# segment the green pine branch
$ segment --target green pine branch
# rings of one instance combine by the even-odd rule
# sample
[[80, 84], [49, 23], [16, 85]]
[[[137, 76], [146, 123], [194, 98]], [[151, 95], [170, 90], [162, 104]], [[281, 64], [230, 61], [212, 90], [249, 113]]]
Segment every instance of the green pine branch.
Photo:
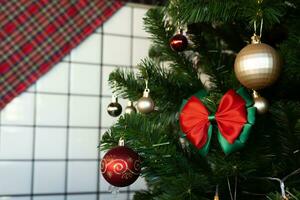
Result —
[[281, 17], [286, 14], [286, 7], [288, 7], [288, 2], [283, 0], [274, 2], [270, 0], [261, 0], [263, 1], [251, 0], [237, 1], [231, 0], [227, 1], [217, 0], [205, 1], [207, 0], [172, 0], [168, 7], [168, 11], [172, 17], [175, 23], [186, 24], [198, 23], [205, 22], [211, 23], [216, 22], [229, 23], [234, 21], [245, 22], [253, 25], [254, 21], [260, 22], [261, 18], [265, 19], [264, 20], [265, 27], [269, 27], [275, 24], [280, 22]]

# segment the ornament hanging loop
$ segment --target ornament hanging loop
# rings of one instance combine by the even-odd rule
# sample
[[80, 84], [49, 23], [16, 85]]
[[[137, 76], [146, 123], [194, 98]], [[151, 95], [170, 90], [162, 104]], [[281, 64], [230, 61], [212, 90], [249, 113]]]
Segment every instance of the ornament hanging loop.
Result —
[[148, 87], [148, 79], [145, 80], [145, 85], [146, 85], [144, 90], [143, 97], [149, 97], [150, 89]]
[[148, 89], [149, 89], [148, 86], [148, 79], [146, 79], [145, 82], [145, 90]]
[[262, 32], [263, 28], [263, 18], [261, 18], [260, 27], [260, 31], [258, 36], [257, 33], [257, 22], [255, 19], [254, 24], [254, 33], [252, 37], [251, 38], [251, 43], [253, 44], [257, 44], [261, 43]]
[[112, 103], [117, 103], [118, 102], [118, 98], [117, 95], [113, 94], [112, 97]]
[[264, 23], [263, 18], [261, 18], [260, 27], [260, 36], [259, 34], [260, 38], [262, 37], [263, 23], [263, 21]]
[[282, 199], [284, 200], [288, 200], [288, 197], [286, 196], [285, 185], [283, 181], [281, 180], [280, 179], [280, 184]]

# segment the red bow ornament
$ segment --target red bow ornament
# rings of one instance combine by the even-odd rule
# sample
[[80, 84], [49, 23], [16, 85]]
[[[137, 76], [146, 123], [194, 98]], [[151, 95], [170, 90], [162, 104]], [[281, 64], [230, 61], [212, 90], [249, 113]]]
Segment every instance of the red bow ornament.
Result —
[[251, 106], [253, 104], [252, 100], [248, 95], [246, 91], [242, 88], [236, 92], [233, 90], [229, 90], [222, 98], [215, 114], [211, 114], [201, 100], [207, 95], [202, 91], [191, 97], [189, 99], [182, 107], [179, 119], [182, 131], [190, 142], [198, 149], [202, 155], [206, 155], [208, 153], [213, 131], [213, 126], [212, 122], [215, 121], [217, 126], [218, 140], [225, 154], [228, 154], [242, 147], [248, 138], [251, 128], [255, 121], [255, 108]]

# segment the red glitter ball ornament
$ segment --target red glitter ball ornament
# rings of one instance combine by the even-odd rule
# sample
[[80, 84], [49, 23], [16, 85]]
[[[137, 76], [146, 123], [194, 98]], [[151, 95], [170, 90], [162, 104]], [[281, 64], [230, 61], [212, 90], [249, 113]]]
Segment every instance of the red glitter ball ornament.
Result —
[[112, 185], [118, 187], [125, 187], [130, 185], [136, 181], [140, 174], [141, 170], [141, 160], [138, 154], [130, 148], [123, 146], [118, 146], [108, 151], [105, 155], [101, 161], [101, 172], [106, 181], [110, 183]]
[[172, 37], [170, 41], [170, 46], [174, 51], [179, 52], [183, 51], [187, 48], [188, 42], [187, 38], [181, 33], [179, 34], [177, 34]]

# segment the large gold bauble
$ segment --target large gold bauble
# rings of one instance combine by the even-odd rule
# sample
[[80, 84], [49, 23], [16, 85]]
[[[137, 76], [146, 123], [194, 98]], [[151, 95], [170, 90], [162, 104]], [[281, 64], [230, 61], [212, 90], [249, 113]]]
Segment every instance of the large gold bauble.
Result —
[[256, 40], [242, 49], [238, 54], [235, 60], [234, 69], [237, 78], [241, 84], [250, 89], [258, 90], [266, 87], [274, 83], [278, 78], [280, 74], [281, 68], [281, 61], [280, 57], [274, 48], [266, 44], [260, 42], [260, 40]]

